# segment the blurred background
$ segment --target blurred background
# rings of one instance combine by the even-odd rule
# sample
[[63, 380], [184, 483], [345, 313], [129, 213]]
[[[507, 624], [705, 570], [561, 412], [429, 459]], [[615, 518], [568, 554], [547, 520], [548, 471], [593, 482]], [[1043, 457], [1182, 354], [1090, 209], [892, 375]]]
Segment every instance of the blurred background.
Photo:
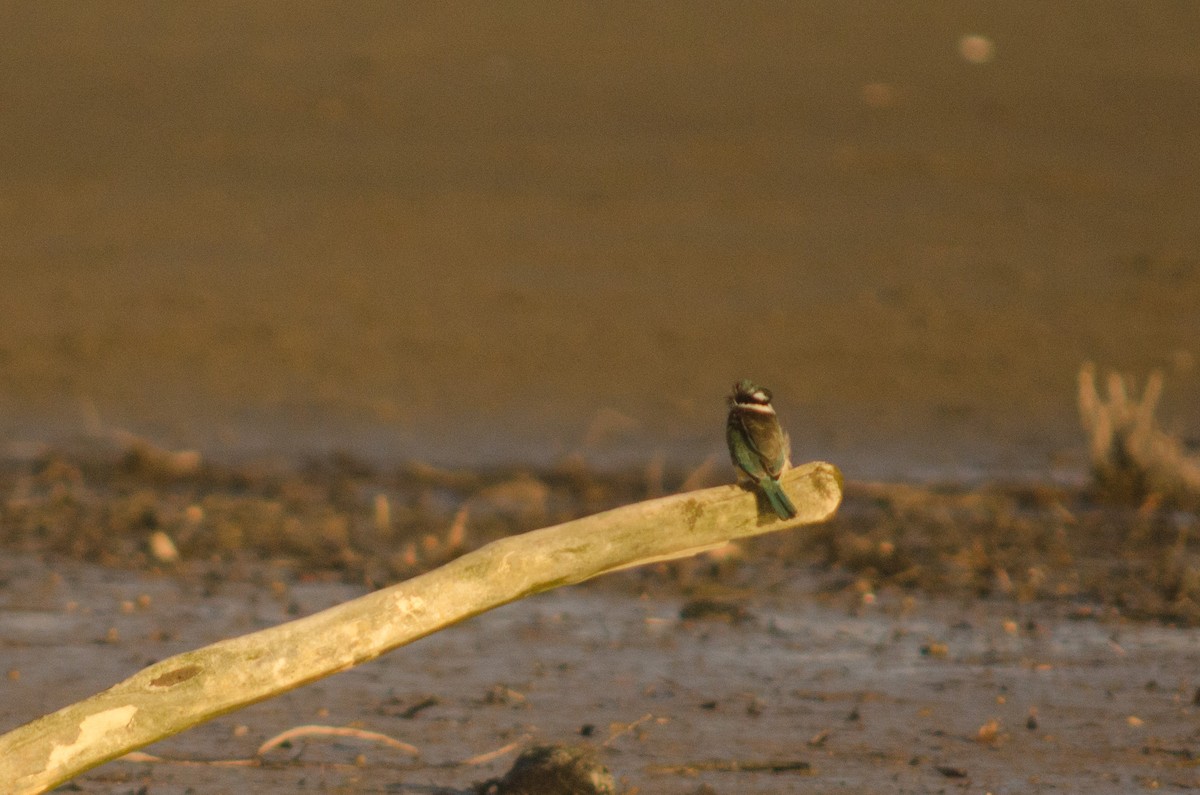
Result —
[[604, 467], [656, 460], [686, 468], [723, 455], [724, 398], [734, 380], [748, 376], [772, 388], [799, 460], [832, 459], [852, 477], [954, 478], [1082, 470], [1086, 459], [1075, 407], [1075, 377], [1084, 359], [1143, 376], [1153, 367], [1167, 372], [1162, 421], [1185, 438], [1200, 435], [1200, 4], [1150, 1], [1139, 3], [538, 3], [263, 2], [240, 5], [9, 3], [0, 12], [6, 43], [0, 50], [0, 430], [10, 453], [112, 427], [217, 457], [345, 451], [374, 460], [463, 465], [552, 462], [575, 452]]

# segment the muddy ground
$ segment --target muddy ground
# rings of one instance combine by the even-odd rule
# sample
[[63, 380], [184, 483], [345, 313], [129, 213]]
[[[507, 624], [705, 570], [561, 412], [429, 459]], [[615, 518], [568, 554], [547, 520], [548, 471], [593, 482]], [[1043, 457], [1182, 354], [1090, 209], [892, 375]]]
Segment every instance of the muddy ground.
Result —
[[[169, 761], [114, 762], [78, 778], [71, 791], [103, 793], [268, 792], [463, 793], [508, 769], [520, 748], [544, 742], [592, 746], [626, 793], [898, 792], [1122, 792], [1200, 787], [1195, 765], [1200, 687], [1200, 559], [1196, 515], [1164, 504], [1113, 505], [1079, 488], [1018, 485], [942, 489], [852, 482], [839, 517], [827, 525], [755, 540], [725, 554], [647, 567], [509, 605], [387, 655], [383, 659], [228, 716], [146, 750]], [[595, 472], [576, 460], [552, 470], [474, 472], [410, 465], [388, 472], [342, 456], [291, 468], [275, 464], [227, 468], [202, 463], [173, 471], [143, 450], [118, 456], [62, 451], [3, 468], [0, 647], [7, 678], [0, 683], [0, 726], [8, 728], [104, 688], [156, 659], [306, 614], [428, 568], [489, 539], [705, 481], [705, 473]], [[255, 758], [258, 745], [282, 731], [307, 724], [360, 727], [416, 746], [419, 756], [362, 739], [308, 736]], [[149, 538], [160, 531], [176, 542], [181, 558], [170, 564], [155, 559]], [[252, 758], [247, 768], [192, 763]]]

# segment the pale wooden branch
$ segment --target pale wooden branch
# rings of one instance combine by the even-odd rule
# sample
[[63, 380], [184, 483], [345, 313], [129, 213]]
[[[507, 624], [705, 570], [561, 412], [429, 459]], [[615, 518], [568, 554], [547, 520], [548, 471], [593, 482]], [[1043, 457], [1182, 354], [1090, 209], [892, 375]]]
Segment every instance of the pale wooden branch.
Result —
[[1161, 371], [1155, 371], [1149, 376], [1140, 401], [1132, 395], [1132, 384], [1118, 374], [1112, 372], [1107, 379], [1107, 399], [1102, 398], [1097, 390], [1095, 366], [1087, 361], [1080, 370], [1078, 402], [1082, 424], [1089, 437], [1090, 454], [1093, 473], [1099, 486], [1115, 496], [1139, 499], [1152, 494], [1189, 501], [1200, 498], [1200, 458], [1188, 456], [1179, 440], [1161, 430], [1155, 420], [1154, 414], [1162, 394], [1163, 378]]
[[0, 780], [11, 795], [41, 793], [99, 764], [203, 722], [359, 664], [467, 618], [530, 595], [633, 566], [692, 555], [738, 539], [825, 520], [835, 512], [843, 494], [840, 471], [826, 463], [811, 463], [787, 471], [782, 480], [798, 511], [796, 519], [780, 521], [762, 512], [755, 494], [739, 486], [724, 486], [651, 500], [517, 536], [500, 539], [428, 573], [304, 618], [181, 654], [148, 667], [110, 689], [17, 728], [0, 737]]

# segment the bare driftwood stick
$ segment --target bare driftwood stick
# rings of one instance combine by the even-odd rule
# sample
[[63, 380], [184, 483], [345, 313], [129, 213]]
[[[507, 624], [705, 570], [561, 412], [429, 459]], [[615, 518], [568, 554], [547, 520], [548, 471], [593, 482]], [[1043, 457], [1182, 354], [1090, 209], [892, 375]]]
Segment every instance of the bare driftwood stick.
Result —
[[834, 513], [842, 497], [841, 475], [835, 466], [812, 462], [786, 472], [782, 481], [798, 510], [797, 518], [782, 522], [759, 514], [756, 495], [738, 486], [724, 486], [647, 501], [494, 542], [423, 575], [301, 619], [184, 653], [150, 666], [104, 692], [40, 718], [0, 736], [0, 781], [9, 795], [39, 794], [97, 765], [208, 720], [354, 666], [462, 620], [526, 596], [636, 565], [692, 555], [737, 539], [822, 521]]
[[1081, 368], [1079, 379], [1079, 406], [1082, 423], [1090, 438], [1090, 453], [1093, 472], [1098, 484], [1116, 497], [1140, 498], [1153, 494], [1192, 501], [1200, 496], [1200, 459], [1188, 456], [1179, 440], [1158, 428], [1154, 415], [1163, 387], [1163, 372], [1156, 370], [1150, 375], [1140, 401], [1131, 395], [1132, 385], [1118, 373], [1110, 373], [1107, 380], [1108, 400], [1100, 398], [1096, 386], [1095, 366], [1087, 361]]

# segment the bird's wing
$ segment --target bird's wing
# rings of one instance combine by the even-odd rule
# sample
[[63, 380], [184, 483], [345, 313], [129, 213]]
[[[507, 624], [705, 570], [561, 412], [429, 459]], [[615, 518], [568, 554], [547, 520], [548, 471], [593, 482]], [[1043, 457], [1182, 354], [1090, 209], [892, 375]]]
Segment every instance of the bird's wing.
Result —
[[782, 431], [775, 415], [743, 413], [738, 418], [744, 431], [745, 435], [760, 461], [760, 465], [766, 473], [773, 477], [778, 477], [785, 467], [789, 453], [788, 448], [789, 444], [786, 436]]
[[727, 425], [727, 440], [731, 456], [736, 466], [755, 481], [759, 481], [768, 475], [765, 469], [759, 453], [751, 441], [744, 425], [736, 413], [731, 413]]

